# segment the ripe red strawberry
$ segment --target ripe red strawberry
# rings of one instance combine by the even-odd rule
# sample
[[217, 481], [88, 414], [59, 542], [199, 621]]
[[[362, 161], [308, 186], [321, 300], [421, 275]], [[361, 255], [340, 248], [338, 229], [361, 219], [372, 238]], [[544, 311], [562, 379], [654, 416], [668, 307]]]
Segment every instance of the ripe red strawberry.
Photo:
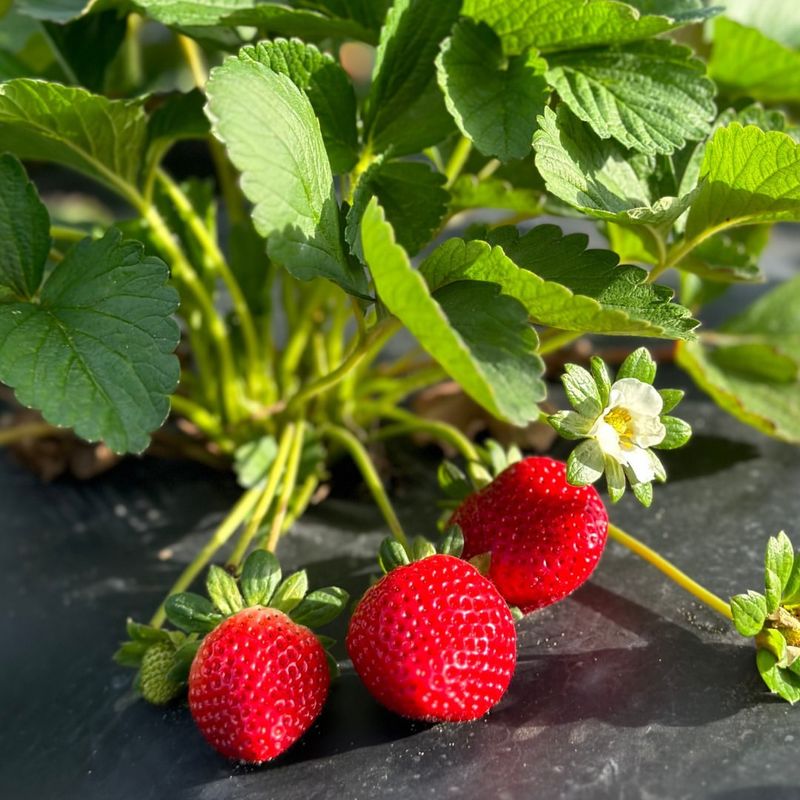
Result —
[[608, 516], [601, 499], [593, 486], [575, 487], [566, 482], [566, 464], [546, 457], [530, 457], [511, 465], [481, 491], [469, 496], [455, 511], [450, 523], [460, 526], [464, 537], [464, 559], [490, 552], [489, 577], [509, 604], [518, 606], [525, 613], [561, 600], [587, 580], [597, 565], [607, 538]]
[[493, 585], [470, 564], [450, 555], [433, 555], [419, 561], [395, 568], [366, 592], [351, 618], [346, 643], [353, 666], [372, 695], [387, 708], [406, 717], [430, 721], [466, 721], [480, 718], [501, 699], [509, 684], [516, 664], [516, 632], [510, 610]]
[[193, 662], [189, 677], [189, 705], [194, 720], [209, 743], [226, 757], [257, 763], [273, 759], [292, 745], [310, 726], [321, 711], [329, 689], [330, 675], [325, 651], [316, 636], [307, 628], [294, 622], [283, 612], [271, 608], [256, 607], [245, 609], [226, 619], [204, 639]]

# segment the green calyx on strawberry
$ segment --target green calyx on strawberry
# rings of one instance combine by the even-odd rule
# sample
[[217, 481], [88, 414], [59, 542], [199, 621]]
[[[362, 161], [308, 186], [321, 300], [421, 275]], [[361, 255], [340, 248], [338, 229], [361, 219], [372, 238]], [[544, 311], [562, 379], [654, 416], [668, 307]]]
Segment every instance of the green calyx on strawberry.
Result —
[[354, 667], [371, 695], [386, 708], [409, 718], [435, 722], [476, 720], [490, 710], [503, 696], [513, 676], [516, 660], [516, 632], [512, 613], [494, 586], [475, 566], [458, 557], [463, 539], [460, 531], [454, 527], [444, 538], [439, 552], [423, 539], [416, 539], [410, 547], [412, 561], [405, 547], [388, 539], [381, 547], [379, 561], [386, 574], [365, 593], [352, 614], [345, 643]]
[[165, 705], [185, 692], [189, 668], [199, 643], [196, 635], [187, 635], [180, 631], [169, 631], [138, 623], [129, 619], [126, 626], [129, 640], [121, 644], [113, 659], [120, 665], [137, 669], [134, 686], [144, 700], [154, 705]]
[[732, 597], [730, 604], [734, 625], [740, 634], [755, 641], [757, 667], [764, 682], [771, 691], [792, 704], [800, 701], [800, 553], [795, 553], [791, 541], [783, 531], [768, 540], [765, 558], [765, 590], [763, 594], [752, 590]]

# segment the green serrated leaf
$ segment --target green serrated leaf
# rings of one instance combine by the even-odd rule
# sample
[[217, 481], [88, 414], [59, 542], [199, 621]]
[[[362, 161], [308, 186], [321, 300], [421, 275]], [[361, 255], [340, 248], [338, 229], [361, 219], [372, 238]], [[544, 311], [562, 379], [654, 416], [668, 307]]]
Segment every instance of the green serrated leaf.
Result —
[[675, 12], [671, 6], [660, 5], [663, 14], [642, 14], [634, 2], [624, 3], [611, 0], [527, 0], [523, 4], [517, 0], [465, 0], [463, 10], [464, 15], [487, 22], [501, 37], [505, 51], [510, 54], [519, 53], [532, 46], [547, 52], [629, 42], [647, 38], [686, 24], [702, 20], [716, 13], [713, 9], [683, 7], [682, 12]]
[[288, 576], [277, 588], [272, 596], [270, 603], [271, 607], [275, 608], [288, 614], [303, 600], [308, 590], [308, 580], [306, 570], [300, 570]]
[[536, 127], [536, 119], [543, 111], [549, 92], [544, 76], [547, 64], [535, 51], [505, 59], [499, 38], [487, 24], [463, 20], [455, 26], [450, 37], [444, 41], [436, 61], [439, 85], [444, 93], [446, 103], [460, 130], [484, 155], [497, 157], [502, 161], [523, 158], [531, 152], [533, 133]]
[[594, 483], [604, 474], [605, 466], [603, 453], [595, 440], [588, 438], [575, 447], [570, 454], [567, 461], [567, 481], [574, 486], [582, 486]]
[[718, 130], [707, 144], [699, 177], [702, 182], [692, 205], [686, 224], [686, 238], [700, 238], [709, 230], [717, 230], [732, 226], [786, 220], [800, 220], [800, 146], [788, 134], [778, 131], [763, 131], [751, 124], [745, 127], [735, 122]]
[[543, 365], [536, 352], [538, 338], [528, 323], [526, 310], [515, 299], [501, 294], [497, 286], [477, 281], [463, 281], [445, 286], [432, 295], [423, 278], [412, 266], [404, 250], [398, 245], [379, 205], [374, 199], [365, 211], [362, 223], [363, 252], [372, 273], [379, 296], [388, 309], [404, 323], [432, 357], [436, 359], [473, 399], [499, 418], [520, 425], [538, 417], [537, 402], [544, 397], [545, 388], [541, 380]]
[[276, 457], [278, 448], [275, 437], [268, 435], [247, 443], [236, 449], [234, 456], [234, 468], [240, 485], [245, 488], [252, 488], [265, 478], [271, 465]]
[[746, 594], [737, 595], [731, 598], [730, 605], [734, 624], [737, 630], [742, 636], [751, 637], [757, 635], [762, 629], [768, 613], [765, 596], [751, 590]]
[[310, 628], [321, 627], [334, 620], [343, 610], [349, 598], [348, 592], [336, 587], [328, 587], [310, 592], [298, 606], [292, 610], [290, 616], [296, 623]]
[[493, 177], [481, 179], [474, 175], [462, 174], [450, 189], [450, 210], [454, 212], [475, 208], [482, 209], [488, 208], [512, 211], [534, 217], [543, 213], [543, 195], [540, 190], [516, 186], [509, 181], [498, 177]]
[[363, 260], [360, 230], [361, 218], [372, 197], [377, 198], [395, 232], [398, 242], [410, 255], [414, 255], [427, 244], [438, 229], [447, 210], [449, 196], [444, 187], [446, 179], [442, 174], [431, 169], [424, 163], [389, 161], [379, 158], [361, 177], [354, 193], [353, 204], [348, 213], [345, 237], [354, 255]]
[[140, 101], [111, 100], [79, 88], [25, 78], [12, 80], [0, 85], [0, 151], [8, 150], [20, 158], [54, 162], [81, 172], [129, 198], [136, 192], [147, 136], [147, 120]]
[[616, 378], [619, 380], [627, 378], [632, 378], [643, 382], [652, 385], [656, 377], [657, 366], [647, 348], [641, 347], [629, 354], [625, 359], [619, 369]]
[[338, 174], [352, 170], [358, 159], [358, 134], [356, 124], [356, 98], [352, 84], [342, 67], [329, 55], [296, 39], [289, 41], [279, 39], [241, 48], [239, 59], [245, 62], [249, 61], [266, 66], [274, 72], [286, 75], [301, 90], [306, 94], [317, 117], [333, 173]]
[[462, 556], [464, 545], [464, 539], [463, 532], [460, 526], [456, 525], [450, 525], [447, 529], [439, 546], [439, 552], [444, 555], [450, 555], [459, 558]]
[[410, 561], [406, 548], [395, 539], [391, 537], [387, 537], [382, 542], [379, 549], [378, 560], [382, 571], [387, 574], [397, 567], [408, 565]]
[[282, 577], [281, 569], [277, 558], [270, 552], [263, 550], [256, 550], [248, 556], [243, 566], [240, 581], [242, 593], [248, 606], [260, 605], [265, 606], [269, 605], [272, 597]]
[[614, 138], [625, 147], [646, 153], [670, 153], [684, 146], [687, 141], [700, 139], [707, 135], [716, 111], [713, 100], [714, 84], [705, 77], [704, 63], [692, 57], [691, 50], [666, 40], [651, 40], [619, 46], [575, 51], [559, 54], [550, 59], [547, 80], [575, 115], [590, 125], [601, 139]]
[[123, 241], [120, 233], [112, 229], [101, 240], [85, 240], [72, 248], [44, 284], [37, 300], [0, 303], [0, 380], [15, 389], [19, 402], [38, 409], [51, 424], [73, 427], [78, 435], [89, 441], [103, 440], [113, 452], [141, 452], [149, 444], [149, 434], [163, 423], [169, 410], [169, 396], [177, 385], [179, 366], [173, 353], [180, 333], [172, 317], [179, 299], [174, 289], [165, 285], [169, 270], [159, 259], [145, 257], [140, 243]]
[[225, 143], [232, 162], [242, 173], [242, 190], [254, 204], [253, 218], [256, 229], [270, 241], [268, 247], [271, 258], [286, 267], [294, 277], [304, 281], [325, 276], [353, 294], [365, 295], [367, 287], [363, 269], [350, 261], [344, 251], [339, 210], [336, 200], [331, 169], [315, 112], [308, 98], [287, 76], [246, 55], [228, 60], [212, 72], [207, 88], [209, 113], [213, 132]]
[[796, 102], [800, 97], [800, 53], [768, 37], [756, 29], [723, 17], [713, 23], [713, 47], [708, 64], [709, 74], [724, 90], [730, 96], [743, 96], [766, 102]]
[[41, 283], [50, 247], [50, 219], [46, 208], [39, 198], [36, 188], [28, 179], [24, 169], [19, 161], [11, 155], [1, 155], [0, 160], [0, 240], [3, 249], [0, 258], [0, 284], [19, 296], [28, 299], [34, 296]]
[[632, 225], [669, 226], [692, 204], [693, 193], [678, 197], [653, 195], [653, 191], [626, 151], [613, 141], [599, 139], [562, 104], [556, 113], [547, 107], [539, 120], [539, 128], [534, 135], [535, 163], [545, 181], [546, 188], [558, 198], [591, 216]]
[[165, 610], [167, 618], [174, 626], [188, 633], [197, 633], [204, 634], [210, 632], [223, 618], [208, 599], [200, 595], [186, 592], [172, 595], [165, 601]]
[[691, 331], [698, 323], [690, 317], [688, 310], [671, 302], [673, 290], [644, 282], [648, 274], [635, 266], [618, 266], [617, 256], [610, 251], [586, 250], [587, 238], [581, 234], [564, 235], [555, 225], [539, 225], [521, 237], [514, 229], [502, 228], [492, 232], [489, 242], [450, 239], [434, 251], [419, 268], [432, 289], [457, 280], [480, 280], [499, 285], [504, 293], [522, 302], [533, 322], [567, 330], [677, 338], [693, 337]]
[[441, 43], [458, 18], [462, 0], [439, 0], [434, 4], [424, 0], [394, 0], [382, 29], [364, 116], [364, 137], [371, 152], [380, 153], [391, 147], [394, 155], [405, 155], [417, 152], [444, 139], [454, 127], [437, 84], [434, 61]]
[[244, 607], [243, 600], [235, 579], [227, 571], [213, 564], [209, 569], [206, 584], [206, 588], [209, 596], [214, 605], [223, 615], [228, 616], [240, 611]]

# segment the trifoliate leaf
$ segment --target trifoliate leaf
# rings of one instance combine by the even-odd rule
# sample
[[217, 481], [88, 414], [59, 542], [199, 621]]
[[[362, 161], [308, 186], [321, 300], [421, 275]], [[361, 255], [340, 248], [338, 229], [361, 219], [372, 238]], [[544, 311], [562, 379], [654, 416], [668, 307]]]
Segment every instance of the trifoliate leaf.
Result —
[[756, 127], [733, 123], [716, 131], [706, 148], [703, 163], [700, 171], [701, 187], [693, 202], [686, 224], [687, 239], [704, 236], [705, 232], [719, 230], [731, 226], [785, 220], [800, 220], [800, 146], [787, 134], [775, 131], [765, 132]]
[[702, 139], [708, 132], [715, 112], [713, 83], [706, 78], [703, 63], [692, 57], [691, 51], [666, 40], [652, 40], [615, 47], [573, 51], [550, 58], [547, 79], [576, 116], [588, 123], [601, 139], [614, 138], [624, 146], [646, 153], [670, 153], [684, 146], [687, 140]]
[[367, 287], [362, 268], [352, 263], [344, 252], [339, 211], [334, 191], [333, 178], [316, 114], [308, 97], [286, 76], [245, 55], [231, 58], [212, 72], [208, 85], [208, 107], [214, 133], [225, 143], [232, 161], [242, 173], [242, 190], [254, 204], [253, 219], [258, 232], [269, 238], [269, 255], [302, 281], [325, 276], [353, 294], [364, 295]]
[[670, 416], [662, 416], [661, 420], [667, 430], [664, 439], [656, 445], [653, 445], [654, 449], [665, 450], [680, 448], [688, 442], [692, 434], [691, 426], [686, 422], [678, 418]]
[[660, 15], [641, 14], [635, 3], [624, 3], [611, 0], [527, 0], [523, 4], [517, 0], [465, 0], [463, 10], [465, 15], [488, 23], [501, 37], [505, 52], [511, 54], [520, 53], [532, 46], [544, 52], [623, 43], [647, 38], [691, 22], [702, 20], [717, 13], [712, 9], [682, 5], [679, 11], [674, 11], [675, 5], [660, 4], [660, 9], [673, 12]]
[[534, 322], [566, 330], [676, 338], [690, 338], [697, 323], [685, 308], [670, 302], [674, 293], [668, 288], [644, 282], [648, 273], [638, 267], [619, 266], [617, 256], [609, 251], [585, 249], [589, 239], [583, 234], [563, 235], [558, 226], [540, 225], [520, 237], [514, 228], [501, 228], [491, 232], [491, 243], [450, 239], [438, 248], [419, 267], [430, 286], [436, 288], [454, 280], [480, 280], [498, 284], [504, 293], [521, 301]]
[[372, 273], [379, 296], [389, 311], [401, 320], [432, 357], [436, 359], [473, 399], [499, 418], [522, 425], [538, 416], [536, 403], [544, 397], [545, 389], [541, 376], [544, 366], [536, 353], [538, 338], [528, 323], [525, 308], [516, 300], [500, 293], [498, 286], [472, 280], [464, 280], [443, 287], [433, 295], [421, 275], [412, 266], [405, 252], [395, 241], [393, 232], [374, 198], [365, 211], [362, 222], [362, 241], [364, 256]]
[[290, 613], [292, 620], [298, 624], [311, 628], [322, 627], [335, 619], [344, 609], [349, 597], [347, 592], [337, 587], [327, 587], [310, 592]]
[[213, 564], [209, 569], [206, 584], [207, 593], [215, 606], [222, 614], [228, 616], [240, 611], [244, 607], [243, 600], [235, 579], [227, 571]]
[[179, 366], [173, 353], [180, 334], [172, 316], [178, 304], [178, 294], [167, 284], [167, 266], [157, 258], [145, 258], [141, 244], [123, 241], [120, 232], [112, 230], [99, 241], [84, 240], [72, 249], [45, 282], [36, 299], [17, 298], [0, 305], [0, 380], [15, 389], [19, 402], [38, 409], [52, 424], [72, 427], [78, 435], [90, 441], [102, 440], [115, 452], [140, 452], [149, 444], [149, 434], [163, 423], [169, 409], [169, 397], [178, 382]]
[[380, 153], [391, 147], [394, 156], [415, 153], [446, 138], [453, 126], [436, 79], [435, 59], [441, 42], [447, 35], [458, 17], [462, 0], [437, 0], [436, 4], [425, 0], [394, 0], [382, 30], [364, 116], [364, 137], [371, 152]]
[[800, 53], [769, 38], [757, 30], [723, 17], [715, 21], [713, 28], [713, 48], [708, 65], [709, 76], [717, 82], [727, 95], [747, 97], [766, 102], [794, 102], [800, 99]]
[[439, 81], [448, 108], [462, 133], [486, 156], [494, 156], [503, 161], [523, 158], [530, 153], [537, 115], [542, 114], [549, 90], [543, 75], [548, 65], [533, 51], [506, 59], [503, 54], [500, 40], [488, 25], [465, 20], [456, 25], [451, 36], [445, 40], [436, 61]]
[[308, 580], [306, 570], [302, 570], [291, 574], [277, 587], [270, 601], [270, 606], [288, 614], [303, 600], [308, 590]]
[[306, 94], [316, 114], [333, 173], [338, 174], [349, 171], [356, 163], [358, 156], [358, 134], [356, 126], [356, 98], [352, 84], [344, 70], [330, 55], [321, 52], [315, 47], [295, 39], [289, 41], [280, 39], [242, 48], [239, 53], [239, 60], [263, 64], [274, 72], [286, 75], [300, 89]]
[[5, 287], [21, 297], [32, 298], [39, 288], [50, 249], [49, 216], [46, 208], [39, 198], [36, 188], [28, 179], [24, 169], [17, 159], [9, 155], [2, 155], [0, 159], [0, 241], [2, 245], [0, 256], [0, 287]]
[[31, 79], [16, 79], [0, 85], [0, 151], [8, 150], [20, 158], [54, 162], [76, 170], [104, 184], [128, 198], [136, 191], [147, 135], [147, 120], [140, 102], [115, 100], [92, 94], [83, 89]]
[[271, 553], [264, 550], [256, 550], [247, 557], [243, 566], [240, 581], [241, 589], [248, 606], [263, 605], [268, 605], [282, 577], [280, 565], [276, 557]]
[[586, 439], [574, 448], [567, 459], [567, 480], [570, 484], [578, 486], [588, 485], [597, 481], [603, 474], [605, 470], [604, 456], [597, 442], [593, 439]]
[[621, 365], [616, 376], [617, 380], [628, 378], [632, 378], [652, 385], [655, 379], [657, 368], [656, 364], [647, 348], [642, 347], [636, 349], [627, 356]]
[[373, 196], [377, 198], [395, 232], [398, 242], [410, 255], [414, 255], [428, 243], [439, 228], [441, 221], [446, 214], [449, 196], [444, 187], [446, 180], [442, 174], [431, 169], [425, 163], [413, 162], [384, 161], [381, 157], [361, 176], [354, 195], [353, 205], [348, 213], [345, 237], [354, 254], [361, 258], [360, 225], [362, 215]]
[[731, 598], [730, 605], [734, 624], [741, 635], [748, 637], [752, 637], [756, 635], [762, 630], [767, 614], [766, 600], [764, 596], [751, 590], [746, 594], [737, 595]]
[[548, 107], [539, 119], [539, 128], [534, 135], [535, 163], [543, 177], [548, 191], [565, 202], [592, 216], [628, 224], [639, 224], [659, 227], [671, 224], [687, 209], [692, 200], [692, 194], [681, 197], [652, 197], [648, 183], [634, 167], [629, 155], [614, 141], [598, 139], [588, 127], [568, 111], [566, 105], [561, 104], [557, 114]]

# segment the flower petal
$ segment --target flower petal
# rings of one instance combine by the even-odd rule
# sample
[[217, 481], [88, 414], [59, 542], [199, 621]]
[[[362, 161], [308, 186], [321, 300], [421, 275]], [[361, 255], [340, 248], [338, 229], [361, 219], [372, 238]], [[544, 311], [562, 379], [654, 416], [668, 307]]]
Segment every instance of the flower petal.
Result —
[[628, 451], [625, 451], [625, 457], [622, 463], [629, 467], [635, 476], [638, 483], [647, 483], [652, 481], [656, 475], [650, 452], [646, 449], [636, 447]]
[[666, 427], [658, 416], [647, 416], [639, 415], [632, 418], [633, 428], [633, 438], [634, 443], [643, 448], [649, 448], [662, 442], [666, 435]]
[[625, 378], [615, 382], [611, 387], [609, 407], [622, 407], [630, 411], [632, 415], [660, 416], [663, 406], [663, 400], [656, 389], [652, 386], [634, 378]]

